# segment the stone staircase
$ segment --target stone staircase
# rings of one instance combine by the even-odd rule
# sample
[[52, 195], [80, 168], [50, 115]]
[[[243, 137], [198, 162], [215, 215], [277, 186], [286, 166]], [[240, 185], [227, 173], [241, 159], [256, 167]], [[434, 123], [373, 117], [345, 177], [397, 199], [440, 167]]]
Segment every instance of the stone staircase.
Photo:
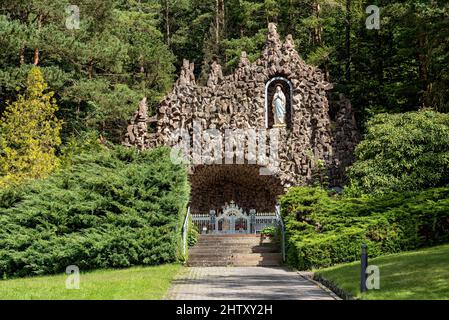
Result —
[[262, 235], [248, 234], [236, 234], [232, 235], [200, 235], [197, 244], [193, 247], [189, 249], [189, 257], [187, 263], [188, 266], [280, 266], [282, 263], [282, 255], [280, 251], [280, 245], [271, 241], [271, 239], [263, 239]]

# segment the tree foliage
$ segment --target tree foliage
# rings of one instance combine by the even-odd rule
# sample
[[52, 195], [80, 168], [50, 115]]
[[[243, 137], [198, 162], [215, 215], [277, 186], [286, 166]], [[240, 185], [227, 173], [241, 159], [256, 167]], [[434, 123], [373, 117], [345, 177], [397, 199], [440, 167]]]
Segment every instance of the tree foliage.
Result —
[[361, 244], [367, 244], [370, 257], [409, 250], [449, 242], [449, 188], [428, 189], [423, 191], [411, 192], [390, 193], [385, 195], [366, 196], [357, 198], [328, 196], [324, 190], [312, 188], [297, 187], [289, 190], [287, 194], [281, 197], [281, 211], [286, 225], [287, 257], [288, 264], [301, 270], [331, 266], [338, 263], [355, 261], [360, 259]]
[[94, 268], [125, 267], [133, 265], [151, 265], [176, 261], [182, 258], [181, 241], [181, 229], [189, 194], [186, 171], [184, 167], [171, 163], [168, 149], [162, 148], [140, 152], [136, 150], [119, 147], [108, 149], [97, 145], [92, 151], [75, 156], [71, 165], [56, 172], [43, 180], [38, 180], [17, 188], [8, 188], [0, 190], [0, 277], [21, 276], [63, 272], [68, 265], [77, 265], [82, 271]]
[[[158, 28], [160, 18], [158, 1], [123, 1], [119, 0], [91, 1], [48, 0], [44, 1], [28, 0], [19, 2], [6, 0], [0, 4], [0, 44], [2, 48], [0, 55], [0, 114], [4, 102], [16, 100], [16, 87], [23, 87], [29, 69], [34, 65], [39, 65], [51, 89], [55, 92], [60, 105], [59, 115], [64, 120], [63, 137], [86, 130], [97, 130], [112, 141], [119, 142], [127, 121], [143, 96], [147, 96], [153, 107], [170, 88], [174, 71], [174, 57], [163, 41], [163, 35]], [[79, 29], [68, 29], [65, 21], [71, 17], [66, 10], [70, 4], [79, 7]]]
[[[3, 0], [0, 7], [0, 114], [6, 101], [15, 101], [17, 94], [15, 88], [24, 86], [26, 75], [33, 64], [39, 65], [60, 103], [60, 116], [64, 121], [63, 136], [94, 129], [115, 142], [120, 141], [127, 120], [141, 98], [147, 95], [151, 111], [168, 91], [173, 81], [175, 69], [180, 67], [183, 57], [195, 63], [198, 82], [206, 81], [211, 61], [218, 60], [228, 73], [236, 68], [241, 50], [246, 50], [251, 61], [257, 59], [264, 42], [268, 22], [276, 22], [281, 36], [291, 33], [296, 42], [296, 48], [305, 60], [320, 67], [337, 92], [345, 93], [351, 100], [361, 124], [377, 113], [410, 111], [428, 107], [443, 112], [449, 111], [448, 103], [449, 81], [448, 77], [449, 55], [449, 4], [445, 0], [427, 1], [405, 0], [388, 1], [378, 0], [369, 3], [380, 7], [380, 30], [369, 30], [366, 26], [368, 4], [363, 0], [219, 0], [213, 1], [191, 0], [108, 0], [102, 1], [82, 0], [27, 0], [23, 1]], [[68, 29], [64, 24], [69, 15], [66, 11], [67, 5], [77, 5], [80, 10], [80, 29]]]
[[449, 181], [449, 115], [427, 110], [397, 114], [381, 114], [376, 116], [368, 122], [366, 134], [363, 141], [359, 144], [356, 150], [357, 160], [349, 170], [351, 185], [347, 191], [354, 194], [365, 193], [383, 193], [391, 191], [406, 191], [421, 190], [427, 188], [447, 185]]
[[58, 159], [56, 155], [56, 149], [61, 143], [60, 135], [61, 121], [56, 118], [55, 113], [58, 109], [52, 92], [47, 92], [47, 85], [44, 81], [40, 68], [35, 67], [30, 70], [27, 80], [25, 93], [19, 95], [17, 100], [7, 106], [0, 123], [0, 187], [7, 184], [14, 184], [28, 178], [37, 178], [44, 177], [58, 166]]

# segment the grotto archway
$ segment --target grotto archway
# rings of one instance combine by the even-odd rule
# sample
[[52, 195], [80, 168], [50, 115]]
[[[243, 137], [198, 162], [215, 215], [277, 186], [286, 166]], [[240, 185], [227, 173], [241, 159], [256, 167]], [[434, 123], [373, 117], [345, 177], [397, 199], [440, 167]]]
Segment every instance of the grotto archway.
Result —
[[274, 176], [268, 175], [260, 175], [259, 170], [260, 166], [244, 164], [240, 165], [232, 164], [228, 165], [225, 164], [221, 165], [201, 165], [195, 166], [189, 178], [191, 185], [191, 198], [190, 200], [191, 212], [196, 214], [200, 213], [207, 214], [211, 209], [217, 212], [221, 212], [222, 207], [233, 201], [247, 213], [250, 209], [254, 209], [258, 212], [274, 212], [277, 200], [277, 196], [283, 193], [283, 187], [279, 179]]

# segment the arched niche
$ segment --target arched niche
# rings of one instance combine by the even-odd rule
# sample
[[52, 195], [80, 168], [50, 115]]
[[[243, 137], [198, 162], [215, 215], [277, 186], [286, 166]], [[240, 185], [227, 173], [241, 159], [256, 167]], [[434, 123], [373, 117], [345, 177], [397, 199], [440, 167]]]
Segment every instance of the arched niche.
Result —
[[284, 94], [286, 98], [286, 115], [285, 120], [287, 128], [291, 127], [292, 113], [292, 102], [293, 86], [289, 80], [281, 76], [271, 78], [266, 84], [265, 87], [265, 128], [272, 128], [274, 123], [274, 117], [273, 113], [272, 102], [276, 87], [280, 85]]
[[220, 213], [224, 205], [233, 201], [247, 213], [253, 208], [258, 212], [274, 212], [277, 201], [277, 197], [283, 193], [284, 189], [279, 178], [273, 175], [260, 175], [260, 166], [244, 164], [240, 165], [232, 164], [221, 164], [219, 165], [198, 165], [193, 168], [193, 172], [189, 177], [191, 188], [191, 195], [190, 200], [191, 212], [208, 214], [210, 209]]

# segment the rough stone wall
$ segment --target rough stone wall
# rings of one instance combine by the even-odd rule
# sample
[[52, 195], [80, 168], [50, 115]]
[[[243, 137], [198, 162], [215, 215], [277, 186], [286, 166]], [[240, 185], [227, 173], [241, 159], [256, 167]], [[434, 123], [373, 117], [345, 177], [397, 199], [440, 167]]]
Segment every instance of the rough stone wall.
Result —
[[148, 109], [146, 101], [146, 97], [139, 103], [139, 107], [132, 117], [126, 131], [125, 138], [123, 145], [127, 146], [135, 146], [141, 150], [147, 148], [148, 146], [149, 137], [147, 121], [148, 121]]
[[[352, 159], [352, 152], [357, 142], [353, 130], [355, 130], [350, 105], [340, 109], [335, 128], [331, 128], [326, 91], [331, 89], [332, 85], [325, 81], [323, 73], [317, 68], [306, 64], [300, 57], [294, 47], [293, 39], [289, 34], [282, 43], [276, 30], [276, 25], [270, 23], [265, 47], [260, 58], [251, 64], [244, 51], [242, 53], [238, 67], [233, 74], [224, 76], [220, 65], [216, 61], [212, 64], [210, 74], [206, 86], [196, 85], [193, 64], [184, 59], [180, 75], [171, 93], [161, 102], [157, 112], [156, 132], [150, 134], [146, 132], [143, 122], [145, 110], [141, 106], [130, 123], [124, 144], [129, 146], [135, 145], [142, 149], [162, 145], [173, 146], [177, 141], [172, 141], [172, 133], [177, 129], [184, 129], [193, 134], [194, 121], [198, 122], [202, 129], [217, 129], [223, 133], [228, 129], [265, 129], [265, 88], [268, 81], [279, 76], [288, 79], [292, 86], [289, 125], [285, 128], [280, 128], [279, 170], [275, 175], [283, 187], [310, 183], [318, 160], [324, 160], [331, 177], [331, 184], [337, 184], [344, 180], [344, 166], [351, 162], [344, 159]], [[207, 144], [207, 135], [202, 142]]]
[[338, 110], [332, 132], [333, 142], [332, 140], [333, 153], [332, 162], [330, 166], [330, 172], [331, 184], [334, 186], [340, 186], [345, 184], [347, 180], [346, 172], [346, 168], [352, 164], [355, 159], [354, 151], [361, 138], [354, 115], [351, 103], [343, 94], [340, 94], [340, 100], [337, 105]]

